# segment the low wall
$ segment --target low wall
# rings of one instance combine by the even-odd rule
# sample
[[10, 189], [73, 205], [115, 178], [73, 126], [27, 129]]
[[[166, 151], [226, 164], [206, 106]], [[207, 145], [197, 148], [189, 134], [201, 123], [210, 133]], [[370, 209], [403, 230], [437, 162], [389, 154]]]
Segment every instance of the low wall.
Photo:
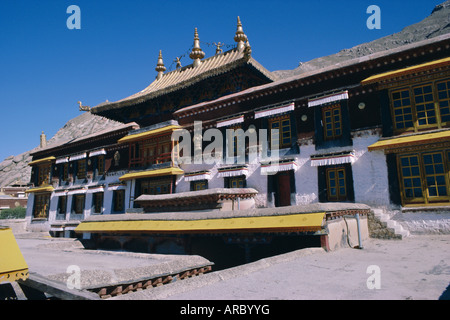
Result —
[[10, 227], [13, 233], [13, 234], [24, 233], [26, 232], [26, 220], [24, 219], [3, 219], [5, 220], [0, 220], [0, 225], [3, 226]]
[[[358, 227], [357, 219], [353, 216], [344, 216], [334, 220], [327, 221], [328, 238], [328, 242], [329, 250], [333, 251], [340, 248], [353, 247], [353, 248], [359, 246]], [[359, 215], [359, 225], [361, 237], [362, 247], [364, 247], [364, 241], [369, 240], [368, 220], [366, 215]]]

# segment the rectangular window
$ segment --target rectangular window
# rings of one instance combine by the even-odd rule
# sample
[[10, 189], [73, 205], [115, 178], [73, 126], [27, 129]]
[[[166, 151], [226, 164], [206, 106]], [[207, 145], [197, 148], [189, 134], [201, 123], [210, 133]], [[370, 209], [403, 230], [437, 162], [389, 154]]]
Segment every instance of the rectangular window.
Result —
[[423, 199], [422, 186], [421, 176], [420, 172], [419, 159], [418, 155], [411, 155], [409, 156], [404, 156], [400, 157], [401, 171], [402, 180], [403, 188], [403, 194], [405, 199], [410, 202], [416, 199], [421, 200]]
[[418, 126], [436, 125], [437, 121], [434, 102], [432, 88], [432, 84], [422, 86], [414, 87], [414, 97], [417, 119]]
[[50, 184], [50, 179], [51, 165], [42, 165], [38, 167], [38, 186]]
[[440, 114], [442, 123], [450, 123], [450, 80], [449, 80], [437, 83], [437, 94], [439, 109]]
[[345, 171], [345, 167], [339, 167], [335, 168], [329, 168], [326, 170], [327, 186], [328, 201], [343, 201], [347, 200], [346, 178]]
[[227, 180], [228, 188], [245, 188], [246, 186], [246, 180], [245, 176], [238, 176], [234, 177], [229, 177]]
[[399, 167], [399, 173], [401, 185], [403, 202], [405, 204], [418, 204], [445, 203], [450, 201], [450, 175], [449, 171], [450, 163], [449, 164], [450, 151], [434, 151], [408, 155], [398, 155]]
[[113, 210], [116, 212], [123, 212], [125, 208], [125, 190], [114, 190], [113, 193]]
[[334, 105], [327, 107], [322, 108], [324, 135], [324, 140], [331, 140], [336, 139], [342, 136], [342, 118], [341, 107], [338, 103], [338, 105]]
[[191, 190], [194, 191], [204, 190], [208, 188], [208, 181], [206, 180], [199, 180], [197, 181], [192, 181], [191, 184]]
[[172, 179], [170, 178], [159, 179], [155, 178], [157, 179], [140, 180], [140, 194], [136, 194], [136, 197], [142, 194], [154, 195], [161, 194], [165, 194], [172, 193]]
[[398, 133], [406, 131], [416, 131], [429, 128], [439, 128], [450, 125], [450, 80], [431, 82], [415, 86], [392, 90], [391, 93], [392, 114], [394, 126], [394, 130]]
[[97, 161], [97, 165], [98, 175], [103, 175], [105, 171], [105, 157], [102, 155], [98, 157]]
[[79, 160], [77, 163], [77, 178], [80, 179], [85, 179], [86, 177], [86, 161], [84, 158], [83, 160]]
[[68, 163], [64, 163], [63, 168], [63, 181], [68, 181], [69, 177], [69, 165]]
[[85, 194], [77, 194], [73, 196], [72, 203], [72, 213], [77, 214], [83, 214], [85, 206]]
[[47, 218], [49, 209], [50, 199], [50, 194], [36, 194], [35, 197], [33, 212], [33, 217], [36, 218]]
[[102, 213], [103, 205], [104, 193], [102, 192], [98, 192], [93, 194], [93, 213], [100, 214]]
[[67, 206], [67, 196], [59, 196], [58, 199], [58, 204], [57, 213], [60, 214], [64, 215], [66, 214]]
[[[269, 119], [269, 127], [271, 131], [270, 133], [271, 137], [270, 142], [271, 140], [271, 149], [279, 149], [291, 147], [291, 124], [290, 115], [285, 115], [283, 116], [277, 117]], [[278, 130], [278, 133], [272, 132], [272, 128]]]

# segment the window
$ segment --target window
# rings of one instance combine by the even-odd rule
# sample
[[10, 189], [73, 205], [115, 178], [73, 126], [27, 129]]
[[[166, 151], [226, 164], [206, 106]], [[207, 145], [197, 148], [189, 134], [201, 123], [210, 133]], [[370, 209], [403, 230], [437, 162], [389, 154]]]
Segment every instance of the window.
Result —
[[42, 165], [38, 167], [38, 186], [45, 185], [50, 183], [50, 179], [51, 165]]
[[246, 186], [246, 180], [245, 176], [237, 176], [235, 177], [231, 177], [227, 178], [226, 182], [228, 186], [226, 187], [231, 188], [245, 188]]
[[270, 130], [274, 129], [278, 130], [278, 133], [271, 133], [271, 149], [277, 149], [287, 148], [291, 146], [291, 121], [289, 115], [281, 116], [269, 119], [269, 126]]
[[345, 172], [345, 167], [338, 167], [336, 168], [329, 168], [326, 170], [327, 186], [328, 201], [343, 201], [347, 199], [346, 177]]
[[191, 190], [194, 191], [204, 190], [208, 188], [208, 181], [206, 180], [199, 180], [197, 181], [192, 181], [191, 184]]
[[85, 179], [86, 177], [86, 161], [84, 158], [83, 160], [79, 160], [77, 163], [77, 178], [80, 179]]
[[450, 196], [449, 169], [450, 165], [449, 161], [450, 151], [430, 151], [421, 153], [406, 155], [399, 155], [398, 157], [402, 199], [404, 204], [425, 204], [445, 202], [449, 202]]
[[98, 157], [97, 161], [97, 165], [98, 175], [103, 175], [105, 171], [105, 159], [104, 155], [102, 155]]
[[48, 213], [49, 209], [50, 198], [50, 194], [36, 194], [35, 197], [33, 212], [33, 217], [36, 218], [47, 218]]
[[437, 94], [439, 109], [440, 114], [442, 123], [450, 123], [450, 80], [449, 80], [437, 83]]
[[446, 81], [434, 82], [398, 89], [391, 91], [392, 114], [393, 118], [394, 128], [396, 132], [413, 131], [418, 131], [419, 129], [436, 128], [440, 128], [444, 126], [450, 125], [450, 80], [444, 80]]
[[67, 196], [59, 196], [58, 199], [58, 204], [57, 213], [60, 214], [64, 215], [66, 214], [67, 206]]
[[98, 192], [93, 194], [93, 213], [101, 214], [102, 212], [103, 205], [104, 193], [102, 192]]
[[164, 178], [162, 179], [155, 179], [141, 180], [140, 183], [140, 194], [135, 196], [137, 197], [142, 194], [154, 195], [161, 194], [165, 194], [172, 193], [172, 178], [166, 179], [168, 178]]
[[113, 210], [116, 212], [123, 212], [125, 208], [125, 190], [114, 190], [113, 195]]
[[85, 206], [85, 194], [77, 194], [73, 196], [72, 205], [72, 213], [77, 214], [83, 214]]
[[68, 181], [69, 177], [69, 165], [68, 163], [64, 163], [63, 168], [63, 173], [62, 180], [64, 181]]
[[433, 96], [432, 87], [431, 85], [427, 85], [414, 88], [414, 98], [417, 116], [418, 126], [435, 125], [437, 122]]
[[324, 137], [325, 140], [331, 140], [336, 139], [342, 136], [342, 118], [341, 107], [338, 103], [338, 105], [334, 105], [327, 107], [322, 108], [323, 119]]

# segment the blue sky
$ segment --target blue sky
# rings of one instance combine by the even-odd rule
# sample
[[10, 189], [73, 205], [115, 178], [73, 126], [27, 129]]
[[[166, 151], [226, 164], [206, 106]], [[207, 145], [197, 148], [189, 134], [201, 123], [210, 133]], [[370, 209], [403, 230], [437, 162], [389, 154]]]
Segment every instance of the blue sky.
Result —
[[[347, 0], [339, 1], [321, 0], [311, 1], [289, 0], [272, 1], [260, 0], [193, 1], [95, 0], [42, 0], [38, 1], [10, 0], [0, 0], [0, 130], [0, 161], [10, 155], [17, 155], [38, 146], [40, 132], [44, 131], [49, 139], [69, 120], [79, 115], [77, 101], [82, 101], [84, 105], [94, 106], [106, 100], [116, 101], [144, 89], [156, 76], [155, 68], [159, 50], [162, 50], [165, 64], [169, 67], [175, 57], [183, 55], [192, 46], [194, 27], [198, 28], [200, 39], [203, 43], [221, 42], [233, 46], [237, 15], [241, 18], [244, 30], [252, 47], [252, 56], [270, 71], [289, 69], [294, 69], [300, 62], [335, 53], [341, 50], [400, 31], [405, 27], [422, 20], [430, 14], [433, 8], [445, 0]], [[370, 15], [366, 13], [367, 6], [377, 4], [381, 10], [381, 30], [369, 30], [365, 25]], [[66, 22], [71, 15], [66, 12], [69, 5], [77, 5], [81, 11], [81, 29], [68, 30]], [[214, 53], [214, 48], [201, 44], [208, 58]], [[181, 60], [184, 66], [190, 64], [191, 60], [187, 56]]]

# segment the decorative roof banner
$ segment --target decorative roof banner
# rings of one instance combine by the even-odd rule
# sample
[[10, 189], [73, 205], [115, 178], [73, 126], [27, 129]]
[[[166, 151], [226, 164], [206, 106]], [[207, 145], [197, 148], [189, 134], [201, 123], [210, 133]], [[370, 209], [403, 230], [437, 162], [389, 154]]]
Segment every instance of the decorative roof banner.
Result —
[[70, 160], [69, 159], [68, 157], [64, 157], [56, 159], [55, 164], [66, 163]]
[[338, 93], [320, 97], [309, 99], [308, 103], [308, 107], [312, 107], [325, 104], [330, 103], [337, 101], [344, 100], [348, 99], [348, 91], [344, 91], [339, 93]]
[[89, 157], [92, 157], [100, 155], [105, 155], [107, 154], [105, 149], [101, 148], [103, 149], [96, 150], [89, 153]]
[[311, 166], [317, 167], [317, 166], [338, 165], [336, 164], [354, 163], [356, 160], [355, 154], [352, 150], [352, 152], [346, 152], [337, 154], [319, 155], [314, 156], [313, 154], [311, 157]]
[[86, 153], [81, 153], [83, 154], [78, 154], [71, 156], [69, 160], [72, 161], [80, 160], [86, 158]]
[[257, 111], [255, 111], [255, 119], [266, 117], [287, 112], [293, 111], [295, 106], [294, 102], [291, 103], [287, 105], [285, 105], [280, 106]]
[[219, 168], [218, 171], [218, 177], [229, 177], [245, 175], [246, 177], [248, 174], [248, 169], [247, 167], [239, 166], [237, 167], [233, 167]]
[[261, 174], [266, 174], [264, 175], [270, 174], [274, 174], [280, 171], [287, 171], [292, 170], [297, 171], [298, 167], [297, 163], [293, 160], [291, 161], [273, 164], [261, 164]]
[[211, 175], [209, 171], [198, 171], [200, 172], [195, 172], [185, 173], [184, 179], [186, 180], [184, 181], [194, 181], [205, 180], [209, 180], [211, 179]]
[[242, 114], [241, 116], [228, 119], [220, 121], [217, 122], [217, 128], [228, 126], [235, 124], [236, 124], [244, 122], [244, 117]]

